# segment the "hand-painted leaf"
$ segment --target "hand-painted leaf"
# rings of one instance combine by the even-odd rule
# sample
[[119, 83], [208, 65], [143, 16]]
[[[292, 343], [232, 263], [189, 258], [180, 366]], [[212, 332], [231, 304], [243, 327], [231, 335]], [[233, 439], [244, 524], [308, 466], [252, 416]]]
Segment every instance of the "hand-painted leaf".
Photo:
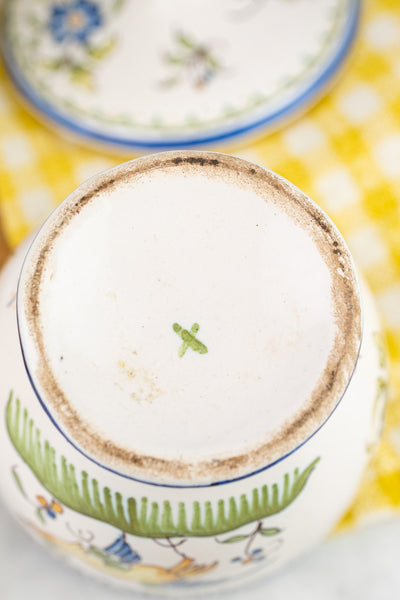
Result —
[[125, 2], [125, 0], [114, 0], [114, 5], [113, 5], [111, 10], [116, 13], [117, 12], [119, 12], [123, 6]]
[[92, 75], [89, 69], [84, 65], [76, 64], [71, 67], [71, 78], [75, 83], [87, 88], [88, 89], [92, 89], [93, 85]]
[[270, 536], [278, 534], [281, 530], [278, 528], [264, 528], [259, 530], [260, 533], [265, 536]]
[[213, 57], [209, 55], [208, 56], [206, 62], [207, 62], [207, 66], [208, 66], [213, 70], [217, 70], [220, 66], [219, 62]]
[[196, 43], [183, 33], [181, 32], [177, 34], [176, 38], [179, 43], [183, 46], [187, 48], [192, 50], [196, 48]]
[[55, 60], [44, 61], [43, 64], [44, 67], [50, 70], [58, 70], [64, 67], [66, 63], [63, 59], [53, 59]]
[[102, 550], [101, 549], [91, 545], [88, 551], [89, 553], [94, 555], [103, 560], [105, 560], [107, 557], [106, 553]]
[[88, 54], [93, 58], [99, 60], [106, 56], [110, 52], [113, 50], [116, 44], [116, 41], [113, 37], [108, 40], [100, 45], [89, 47]]
[[238, 536], [234, 536], [225, 540], [221, 540], [220, 543], [233, 543], [246, 540], [249, 537], [246, 535], [236, 535]]
[[28, 22], [32, 29], [43, 29], [43, 24], [36, 16], [32, 15], [30, 15], [27, 19]]
[[168, 64], [173, 64], [180, 65], [184, 64], [185, 60], [182, 56], [174, 55], [167, 53], [165, 56], [166, 62], [170, 63]]
[[44, 523], [45, 523], [45, 520], [41, 509], [39, 507], [36, 511], [36, 515], [41, 522]]
[[12, 470], [12, 474], [15, 482], [18, 488], [24, 497], [27, 498], [27, 496], [22, 484], [21, 480], [20, 480], [19, 476], [16, 471], [14, 467]]

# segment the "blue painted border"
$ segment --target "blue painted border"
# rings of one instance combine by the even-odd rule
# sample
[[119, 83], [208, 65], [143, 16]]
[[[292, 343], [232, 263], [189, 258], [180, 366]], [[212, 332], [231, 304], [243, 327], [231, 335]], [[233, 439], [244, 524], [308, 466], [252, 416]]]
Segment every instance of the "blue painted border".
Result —
[[[54, 418], [44, 400], [43, 400], [31, 374], [23, 344], [19, 319], [20, 293], [23, 275], [25, 271], [25, 264], [27, 263], [31, 248], [40, 234], [42, 230], [55, 212], [59, 210], [60, 204], [53, 212], [45, 222], [33, 240], [26, 254], [23, 262], [18, 280], [16, 298], [16, 315], [18, 336], [24, 365], [31, 386], [41, 406], [54, 426], [71, 446], [88, 459], [99, 467], [121, 477], [141, 483], [158, 487], [173, 488], [202, 488], [213, 487], [243, 480], [262, 472], [274, 466], [293, 454], [311, 440], [324, 426], [334, 413], [345, 395], [354, 375], [359, 360], [363, 337], [363, 307], [361, 302], [361, 335], [357, 355], [352, 372], [346, 385], [340, 397], [332, 411], [313, 433], [297, 446], [276, 460], [257, 469], [243, 475], [229, 479], [213, 482], [201, 484], [192, 484], [162, 483], [155, 481], [151, 481], [123, 473], [104, 464], [94, 458], [88, 454], [73, 441], [71, 440]], [[111, 172], [119, 169], [122, 165], [117, 165], [104, 172]], [[140, 157], [127, 162], [134, 162], [146, 159], [146, 157]], [[335, 228], [335, 224], [327, 217]], [[280, 176], [283, 180], [287, 181], [286, 179]]]
[[7, 70], [22, 96], [36, 109], [55, 124], [64, 128], [70, 132], [84, 138], [89, 142], [97, 141], [120, 149], [144, 151], [149, 150], [181, 148], [194, 148], [200, 145], [204, 145], [227, 141], [233, 138], [247, 134], [254, 134], [277, 124], [284, 119], [304, 108], [320, 95], [334, 76], [351, 49], [359, 24], [361, 8], [361, 0], [353, 0], [350, 5], [347, 23], [342, 42], [334, 56], [317, 78], [297, 97], [281, 107], [270, 113], [245, 125], [219, 132], [212, 132], [192, 138], [182, 137], [169, 138], [161, 137], [152, 141], [144, 139], [127, 139], [99, 133], [94, 130], [66, 117], [35, 91], [19, 71], [16, 63], [6, 43], [6, 35], [3, 36], [3, 54]]

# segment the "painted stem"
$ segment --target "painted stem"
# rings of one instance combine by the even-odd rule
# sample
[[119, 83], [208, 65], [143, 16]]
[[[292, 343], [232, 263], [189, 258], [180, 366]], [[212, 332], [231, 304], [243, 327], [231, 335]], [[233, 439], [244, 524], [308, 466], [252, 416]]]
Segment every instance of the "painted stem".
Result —
[[244, 552], [247, 557], [250, 557], [250, 548], [255, 538], [261, 529], [262, 527], [262, 521], [259, 521], [256, 528], [255, 529], [250, 535], [245, 547]]

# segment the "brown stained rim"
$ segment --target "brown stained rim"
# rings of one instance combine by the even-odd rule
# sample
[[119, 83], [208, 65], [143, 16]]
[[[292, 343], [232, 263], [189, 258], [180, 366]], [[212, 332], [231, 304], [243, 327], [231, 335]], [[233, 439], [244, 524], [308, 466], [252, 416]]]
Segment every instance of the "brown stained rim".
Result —
[[[122, 164], [96, 176], [81, 185], [55, 210], [38, 234], [27, 255], [20, 278], [18, 293], [18, 326], [24, 360], [33, 387], [43, 407], [55, 425], [72, 445], [97, 464], [124, 476], [160, 485], [205, 485], [237, 479], [269, 466], [293, 451], [314, 434], [329, 417], [343, 396], [356, 365], [361, 341], [361, 310], [357, 279], [349, 250], [337, 229], [324, 212], [302, 192], [282, 177], [262, 167], [232, 156], [211, 152], [187, 151], [174, 151], [151, 155]], [[120, 446], [107, 439], [79, 416], [63, 392], [50, 368], [42, 333], [42, 317], [40, 303], [40, 289], [47, 258], [58, 235], [88, 203], [92, 202], [103, 192], [153, 171], [170, 172], [174, 169], [187, 174], [205, 174], [220, 177], [239, 186], [249, 186], [262, 197], [280, 205], [299, 225], [308, 229], [330, 271], [335, 299], [337, 334], [324, 371], [307, 402], [273, 437], [241, 454], [191, 462], [140, 454]]]

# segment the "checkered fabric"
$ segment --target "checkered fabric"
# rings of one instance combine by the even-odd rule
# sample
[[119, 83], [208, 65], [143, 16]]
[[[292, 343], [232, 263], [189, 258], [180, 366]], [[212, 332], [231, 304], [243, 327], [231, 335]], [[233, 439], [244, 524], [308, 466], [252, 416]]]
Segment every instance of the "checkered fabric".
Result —
[[[368, 469], [353, 505], [338, 527], [343, 529], [370, 518], [400, 510], [400, 4], [399, 0], [365, 0], [359, 38], [345, 67], [331, 92], [310, 111], [278, 132], [244, 146], [228, 149], [233, 153], [269, 167], [289, 179], [323, 207], [341, 230], [372, 289], [380, 308], [387, 335], [390, 355], [392, 380], [385, 431], [381, 444]], [[33, 228], [39, 224], [66, 195], [88, 177], [133, 156], [116, 156], [79, 148], [39, 122], [26, 111], [18, 100], [4, 70], [0, 66], [0, 204], [5, 230], [10, 244], [14, 246]]]

